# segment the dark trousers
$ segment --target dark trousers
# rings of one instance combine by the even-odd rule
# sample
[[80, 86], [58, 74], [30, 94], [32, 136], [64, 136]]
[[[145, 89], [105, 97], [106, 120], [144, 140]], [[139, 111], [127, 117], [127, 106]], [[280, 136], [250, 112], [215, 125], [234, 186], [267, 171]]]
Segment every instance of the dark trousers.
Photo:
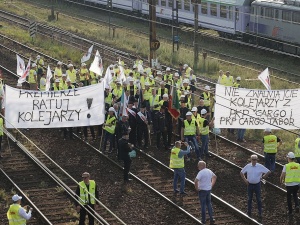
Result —
[[[94, 126], [93, 128], [93, 126], [89, 126], [90, 131], [92, 135], [93, 138], [95, 138]], [[86, 126], [85, 126], [83, 131], [85, 139], [86, 137], [87, 139], [87, 129], [89, 127]]]
[[125, 159], [123, 159], [124, 163], [124, 171], [123, 169], [124, 175], [123, 173], [124, 177], [124, 181], [128, 181], [129, 179], [129, 173], [132, 160], [131, 161], [130, 157], [129, 157]]
[[167, 127], [167, 140], [168, 146], [170, 146], [172, 142], [172, 132], [173, 128], [172, 124], [169, 124]]
[[134, 144], [132, 145], [136, 145], [137, 135], [137, 128], [138, 127], [134, 126], [130, 128], [132, 129], [131, 130], [129, 134], [129, 143]]
[[67, 133], [69, 132], [69, 136], [71, 140], [73, 136], [73, 128], [71, 127], [67, 128], [63, 128], [64, 139], [65, 138], [67, 137]]
[[115, 135], [116, 134], [112, 134], [106, 131], [105, 130], [104, 138], [104, 142], [103, 147], [104, 147], [103, 151], [106, 151], [107, 140], [109, 140], [110, 144], [109, 151], [112, 151], [112, 148], [115, 147], [114, 139]]
[[297, 195], [297, 193], [299, 189], [299, 185], [294, 185], [296, 186], [286, 186], [287, 192], [287, 201], [289, 213], [292, 213], [292, 197], [293, 197], [295, 205], [295, 208], [299, 207], [299, 201]]
[[253, 192], [254, 194], [255, 192], [256, 198], [258, 209], [259, 216], [260, 215], [262, 215], [262, 209], [261, 192], [261, 184], [260, 182], [256, 184], [249, 184], [247, 189], [248, 193], [248, 214], [251, 215], [252, 207]]
[[162, 131], [164, 132], [162, 132], [160, 131], [156, 132], [156, 145], [158, 149], [160, 146], [160, 142], [162, 136], [163, 141], [163, 145], [166, 147], [168, 147], [167, 138], [167, 131]]
[[[93, 213], [91, 214], [87, 212], [86, 208], [87, 206], [83, 207], [81, 207], [80, 212], [80, 218], [79, 225], [85, 225], [85, 222], [86, 214], [88, 214], [89, 221], [89, 225], [94, 225], [94, 217], [91, 215], [95, 213]], [[92, 204], [87, 204], [93, 209], [94, 209], [94, 205]]]
[[137, 141], [139, 146], [143, 145], [142, 144], [142, 140], [144, 139], [144, 146], [148, 146], [149, 139], [149, 135], [148, 126], [145, 124], [139, 124], [137, 127]]

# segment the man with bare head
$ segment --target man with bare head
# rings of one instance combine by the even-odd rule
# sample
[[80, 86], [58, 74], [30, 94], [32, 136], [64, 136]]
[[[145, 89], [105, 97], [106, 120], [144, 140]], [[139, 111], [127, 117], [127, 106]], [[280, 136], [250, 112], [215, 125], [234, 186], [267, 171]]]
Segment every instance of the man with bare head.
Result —
[[198, 193], [199, 198], [201, 206], [201, 217], [202, 215], [201, 221], [204, 225], [206, 222], [206, 208], [207, 206], [209, 216], [210, 218], [210, 224], [214, 224], [215, 220], [213, 217], [213, 211], [211, 201], [211, 190], [214, 185], [216, 182], [217, 177], [211, 170], [206, 168], [206, 164], [203, 160], [198, 162], [198, 167], [199, 171], [196, 177], [194, 182], [195, 188]]

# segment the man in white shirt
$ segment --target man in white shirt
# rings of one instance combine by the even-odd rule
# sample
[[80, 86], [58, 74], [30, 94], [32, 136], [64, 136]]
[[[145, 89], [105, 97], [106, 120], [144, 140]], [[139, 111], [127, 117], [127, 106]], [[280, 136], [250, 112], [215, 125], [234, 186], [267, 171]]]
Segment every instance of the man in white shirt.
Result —
[[[262, 215], [262, 211], [261, 190], [261, 182], [260, 184], [261, 179], [265, 179], [271, 172], [271, 171], [261, 164], [256, 162], [258, 158], [257, 155], [251, 155], [251, 163], [247, 164], [241, 171], [240, 174], [247, 186], [248, 196], [248, 206], [247, 213], [251, 218], [252, 205], [253, 193], [255, 193], [258, 207], [258, 215], [261, 220]], [[247, 174], [247, 178], [246, 179], [245, 174]]]
[[9, 221], [9, 225], [17, 224], [21, 223], [25, 225], [26, 224], [26, 220], [28, 220], [31, 218], [32, 208], [29, 209], [28, 213], [25, 212], [27, 211], [23, 208], [27, 208], [27, 206], [21, 207], [21, 201], [22, 197], [16, 194], [12, 197], [13, 203], [10, 207], [7, 213], [7, 217]]
[[216, 182], [217, 177], [211, 170], [206, 168], [206, 164], [203, 160], [198, 162], [198, 167], [199, 171], [196, 177], [194, 182], [195, 188], [198, 193], [199, 198], [201, 206], [201, 214], [202, 218], [201, 220], [202, 224], [206, 224], [206, 207], [207, 205], [208, 212], [210, 219], [210, 224], [214, 224], [215, 220], [213, 217], [213, 211], [211, 201], [211, 190], [214, 185]]

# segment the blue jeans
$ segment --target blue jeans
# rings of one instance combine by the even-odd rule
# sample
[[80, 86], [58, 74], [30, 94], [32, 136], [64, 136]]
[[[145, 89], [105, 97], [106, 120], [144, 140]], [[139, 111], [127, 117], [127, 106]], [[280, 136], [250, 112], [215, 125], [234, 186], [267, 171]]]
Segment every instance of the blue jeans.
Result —
[[248, 214], [251, 215], [252, 205], [253, 193], [255, 193], [256, 197], [257, 204], [258, 208], [258, 211], [259, 215], [262, 215], [262, 209], [261, 192], [261, 184], [260, 182], [256, 184], [249, 184], [247, 188], [248, 194]]
[[194, 145], [196, 154], [198, 159], [199, 158], [200, 158], [199, 146], [195, 135], [188, 135], [184, 136], [184, 138], [185, 142], [189, 142], [188, 143], [190, 142]]
[[109, 140], [110, 144], [109, 149], [109, 151], [112, 151], [112, 148], [115, 147], [114, 140], [114, 138], [115, 134], [112, 134], [106, 131], [105, 130], [104, 142], [103, 147], [104, 147], [103, 151], [106, 151], [107, 140]]
[[244, 134], [245, 136], [246, 129], [238, 129], [237, 132], [237, 139], [241, 141], [244, 139]]
[[180, 178], [180, 193], [184, 193], [185, 183], [186, 173], [184, 169], [185, 168], [175, 168], [174, 171], [174, 177], [173, 184], [174, 192], [178, 191], [177, 190], [177, 186], [178, 178]]
[[201, 155], [206, 154], [207, 156], [208, 152], [208, 146], [209, 138], [208, 134], [206, 135], [201, 135], [201, 144], [202, 142], [201, 149]]
[[275, 155], [277, 154], [269, 154], [264, 152], [265, 158], [265, 167], [271, 171], [272, 172], [276, 171], [275, 170]]
[[201, 207], [201, 222], [204, 223], [206, 222], [206, 207], [207, 205], [208, 212], [210, 219], [210, 221], [213, 221], [213, 211], [211, 201], [211, 190], [207, 191], [206, 190], [202, 190], [198, 192], [198, 194], [199, 198]]

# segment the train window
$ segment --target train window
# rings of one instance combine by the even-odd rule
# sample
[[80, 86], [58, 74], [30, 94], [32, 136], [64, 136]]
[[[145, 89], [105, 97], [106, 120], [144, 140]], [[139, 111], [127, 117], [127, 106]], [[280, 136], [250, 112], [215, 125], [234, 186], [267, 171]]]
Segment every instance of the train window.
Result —
[[274, 17], [277, 21], [279, 18], [279, 10], [277, 9], [275, 9], [275, 17]]
[[164, 6], [165, 8], [166, 4], [166, 0], [161, 0], [161, 6]]
[[228, 18], [231, 20], [232, 20], [233, 8], [232, 6], [228, 6], [228, 14], [229, 14]]
[[172, 8], [173, 6], [173, 0], [168, 0], [168, 7]]
[[265, 18], [272, 19], [274, 16], [274, 10], [271, 8], [266, 8], [265, 11]]
[[295, 23], [300, 23], [300, 13], [298, 12], [293, 12], [292, 17], [292, 21]]
[[191, 5], [190, 0], [184, 0], [184, 10], [190, 11], [190, 7]]
[[210, 3], [210, 12], [211, 16], [217, 16], [217, 5], [213, 3]]
[[236, 18], [236, 20], [239, 20], [239, 9], [237, 7], [235, 12]]
[[251, 14], [254, 15], [255, 15], [255, 13], [256, 11], [254, 6], [252, 6], [251, 9]]
[[282, 20], [285, 22], [290, 22], [292, 18], [292, 14], [291, 11], [283, 11], [282, 14]]
[[225, 18], [227, 18], [227, 6], [224, 5], [220, 5], [220, 17]]
[[178, 3], [178, 8], [179, 10], [182, 9], [182, 4], [181, 0], [179, 0]]
[[265, 16], [264, 15], [264, 8], [262, 7], [259, 8], [261, 9], [260, 12], [261, 17]]
[[207, 2], [202, 2], [201, 5], [201, 14], [207, 14]]

